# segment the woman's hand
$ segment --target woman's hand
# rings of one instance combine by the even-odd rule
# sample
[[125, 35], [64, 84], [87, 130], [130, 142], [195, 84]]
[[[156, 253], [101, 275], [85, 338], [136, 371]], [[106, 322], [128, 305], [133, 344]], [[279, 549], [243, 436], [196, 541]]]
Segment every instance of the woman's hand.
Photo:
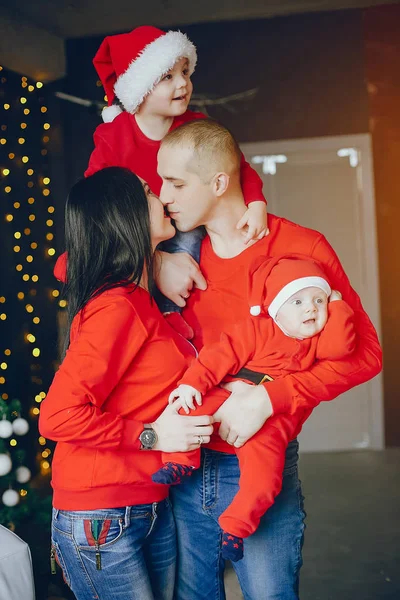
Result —
[[155, 278], [157, 286], [162, 293], [180, 307], [184, 307], [186, 304], [185, 300], [189, 297], [190, 292], [194, 285], [204, 291], [207, 287], [206, 281], [202, 274], [196, 261], [188, 254], [183, 252], [172, 254], [161, 251], [156, 251], [155, 256], [156, 265], [155, 272]]
[[241, 381], [230, 382], [221, 386], [232, 393], [214, 415], [214, 421], [221, 423], [219, 430], [219, 434], [221, 438], [237, 448], [243, 446], [264, 424], [267, 419], [273, 414], [272, 405], [268, 394], [265, 388], [261, 385], [256, 386], [245, 383]]
[[153, 450], [168, 452], [183, 452], [198, 449], [202, 443], [208, 443], [213, 430], [212, 424], [214, 420], [212, 416], [183, 416], [177, 413], [177, 407], [172, 403], [166, 407], [161, 415], [151, 425], [157, 435], [158, 440]]

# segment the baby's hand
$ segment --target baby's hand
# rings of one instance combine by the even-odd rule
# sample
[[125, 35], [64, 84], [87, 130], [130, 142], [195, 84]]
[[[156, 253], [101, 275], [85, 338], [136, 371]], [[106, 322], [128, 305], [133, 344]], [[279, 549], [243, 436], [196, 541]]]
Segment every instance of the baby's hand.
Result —
[[202, 403], [202, 396], [200, 392], [191, 386], [187, 385], [181, 385], [171, 393], [169, 397], [168, 402], [170, 404], [174, 403], [174, 408], [175, 406], [177, 413], [180, 408], [183, 408], [188, 415], [190, 411], [190, 409], [196, 410], [195, 401], [199, 407]]
[[269, 230], [267, 224], [267, 215], [266, 204], [261, 201], [254, 201], [249, 204], [247, 209], [243, 216], [238, 223], [236, 227], [238, 229], [244, 229], [243, 234], [245, 237], [245, 244], [252, 240], [256, 241], [261, 239], [269, 233]]
[[340, 300], [342, 300], [342, 295], [339, 291], [335, 290], [332, 290], [331, 294], [329, 298], [329, 302]]

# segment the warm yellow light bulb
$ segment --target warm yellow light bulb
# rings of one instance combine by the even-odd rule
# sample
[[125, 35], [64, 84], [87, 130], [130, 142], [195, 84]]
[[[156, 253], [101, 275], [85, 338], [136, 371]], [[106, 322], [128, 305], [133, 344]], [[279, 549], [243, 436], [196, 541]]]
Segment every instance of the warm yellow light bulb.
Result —
[[2, 172], [4, 176], [6, 176], [10, 174], [10, 170], [8, 168], [4, 168]]
[[32, 355], [35, 357], [39, 357], [40, 355], [40, 349], [38, 348], [34, 348], [32, 351]]
[[54, 256], [56, 252], [54, 248], [49, 248], [47, 251], [48, 255], [50, 256]]

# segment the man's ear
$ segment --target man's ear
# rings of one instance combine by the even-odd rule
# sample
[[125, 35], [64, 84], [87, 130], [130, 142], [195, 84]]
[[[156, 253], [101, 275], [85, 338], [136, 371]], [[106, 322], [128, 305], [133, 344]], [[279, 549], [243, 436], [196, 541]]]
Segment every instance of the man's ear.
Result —
[[229, 185], [230, 179], [229, 175], [223, 172], [220, 172], [215, 175], [213, 179], [212, 186], [213, 184], [213, 190], [216, 196], [222, 196], [227, 190]]

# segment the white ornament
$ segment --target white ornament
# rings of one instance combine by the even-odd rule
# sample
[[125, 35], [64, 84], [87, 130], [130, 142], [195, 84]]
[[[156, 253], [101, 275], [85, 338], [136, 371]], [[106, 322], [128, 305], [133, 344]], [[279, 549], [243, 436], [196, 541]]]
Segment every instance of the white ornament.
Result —
[[16, 506], [19, 502], [19, 496], [18, 492], [12, 489], [7, 489], [2, 496], [2, 500], [5, 505], [9, 507], [11, 507]]
[[0, 476], [3, 476], [8, 474], [11, 470], [12, 466], [12, 462], [10, 456], [7, 454], [0, 454]]
[[13, 430], [12, 423], [9, 421], [4, 419], [0, 421], [0, 438], [9, 438], [12, 434]]
[[22, 418], [18, 418], [14, 420], [12, 424], [13, 430], [16, 435], [25, 435], [29, 430], [29, 425], [27, 421]]
[[22, 484], [27, 483], [31, 478], [31, 472], [27, 467], [23, 466], [21, 466], [16, 469], [15, 473], [17, 481]]

